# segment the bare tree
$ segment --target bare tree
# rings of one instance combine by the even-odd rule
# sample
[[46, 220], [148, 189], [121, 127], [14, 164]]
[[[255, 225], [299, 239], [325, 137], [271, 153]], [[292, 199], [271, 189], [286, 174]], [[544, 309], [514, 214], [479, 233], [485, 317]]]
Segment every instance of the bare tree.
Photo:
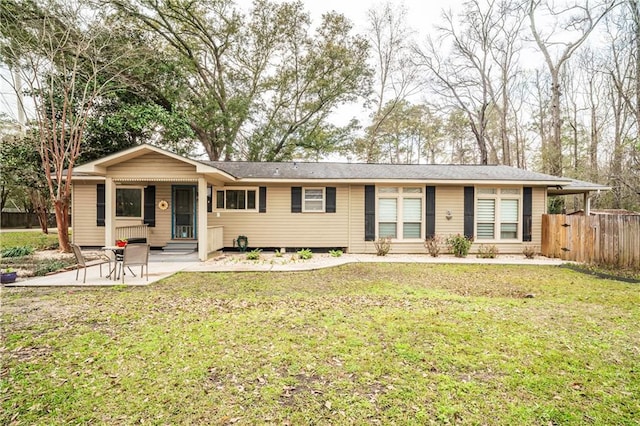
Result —
[[[552, 137], [549, 142], [545, 144], [548, 151], [543, 167], [545, 171], [553, 175], [562, 176], [563, 172], [562, 134], [561, 103], [561, 72], [567, 61], [586, 40], [599, 22], [617, 3], [609, 0], [596, 6], [590, 6], [588, 2], [582, 4], [572, 3], [560, 10], [556, 10], [556, 4], [548, 0], [530, 0], [527, 5], [531, 31], [536, 44], [543, 55], [551, 78], [551, 115]], [[552, 25], [545, 24], [544, 28], [552, 28], [548, 31], [544, 31], [538, 24], [543, 15], [545, 19], [550, 19], [554, 21]], [[567, 41], [567, 36], [574, 37], [571, 41]]]
[[[85, 128], [96, 99], [108, 91], [115, 74], [112, 64], [105, 52], [111, 48], [109, 28], [104, 27], [82, 3], [77, 3], [73, 6], [53, 4], [40, 5], [32, 2], [4, 1], [0, 26], [2, 59], [21, 75], [34, 103], [35, 127], [33, 131], [39, 143], [39, 151], [50, 197], [55, 210], [60, 250], [70, 252], [68, 217], [71, 197], [71, 178], [75, 164], [81, 152]], [[133, 49], [129, 46], [120, 46], [124, 51]]]
[[367, 127], [365, 136], [358, 144], [359, 155], [367, 162], [374, 162], [379, 160], [380, 151], [379, 142], [380, 131], [385, 122], [407, 98], [416, 93], [418, 89], [417, 69], [413, 64], [410, 58], [410, 47], [413, 31], [406, 25], [407, 9], [403, 6], [393, 5], [389, 1], [380, 6], [372, 8], [367, 12], [368, 30], [368, 38], [372, 50], [377, 78], [370, 102], [374, 106], [371, 115], [371, 124]]

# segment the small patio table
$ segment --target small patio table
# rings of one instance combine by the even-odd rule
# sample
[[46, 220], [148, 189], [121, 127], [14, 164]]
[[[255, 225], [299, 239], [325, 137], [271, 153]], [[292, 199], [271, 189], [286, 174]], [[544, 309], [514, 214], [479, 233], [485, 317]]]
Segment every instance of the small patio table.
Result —
[[105, 246], [101, 249], [106, 252], [111, 251], [114, 256], [114, 266], [113, 268], [106, 277], [108, 278], [112, 278], [114, 281], [118, 279], [116, 273], [119, 261], [122, 261], [124, 253], [124, 247], [118, 246]]

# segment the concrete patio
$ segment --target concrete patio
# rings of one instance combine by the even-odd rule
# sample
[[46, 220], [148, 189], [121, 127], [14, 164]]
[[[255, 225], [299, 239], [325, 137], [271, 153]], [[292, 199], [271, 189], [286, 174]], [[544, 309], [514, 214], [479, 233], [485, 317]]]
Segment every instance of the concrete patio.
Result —
[[[141, 286], [154, 283], [181, 271], [192, 272], [279, 272], [312, 270], [337, 266], [352, 263], [371, 263], [378, 262], [401, 263], [427, 263], [527, 265], [559, 265], [566, 262], [561, 260], [542, 257], [527, 259], [520, 255], [500, 255], [494, 259], [480, 259], [472, 255], [466, 258], [458, 258], [448, 255], [443, 255], [436, 258], [426, 255], [397, 255], [391, 254], [383, 257], [364, 254], [345, 254], [339, 257], [332, 257], [327, 254], [315, 253], [311, 259], [305, 260], [296, 259], [295, 253], [287, 253], [280, 257], [270, 253], [262, 255], [260, 260], [251, 261], [246, 259], [246, 255], [241, 253], [220, 253], [205, 262], [198, 261], [196, 253], [169, 253], [152, 251], [150, 256], [148, 281], [145, 277], [140, 277], [140, 267], [132, 269], [137, 276], [125, 275], [125, 286]], [[87, 271], [86, 283], [82, 283], [83, 270], [76, 281], [76, 270], [57, 273], [41, 277], [21, 278], [15, 282], [3, 285], [9, 287], [72, 286], [107, 286], [122, 285], [122, 280], [113, 280], [106, 277], [108, 266], [103, 265], [101, 278], [99, 266], [92, 266]]]

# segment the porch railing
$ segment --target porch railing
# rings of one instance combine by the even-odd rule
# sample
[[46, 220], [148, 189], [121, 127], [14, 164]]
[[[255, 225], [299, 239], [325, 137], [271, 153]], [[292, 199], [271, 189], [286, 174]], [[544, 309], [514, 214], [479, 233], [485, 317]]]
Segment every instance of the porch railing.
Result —
[[148, 225], [144, 224], [139, 225], [135, 225], [125, 226], [116, 227], [115, 231], [115, 235], [116, 239], [134, 239], [143, 238], [148, 241]]
[[224, 247], [223, 238], [223, 226], [218, 225], [216, 226], [209, 226], [207, 229], [207, 248], [209, 253], [222, 249]]

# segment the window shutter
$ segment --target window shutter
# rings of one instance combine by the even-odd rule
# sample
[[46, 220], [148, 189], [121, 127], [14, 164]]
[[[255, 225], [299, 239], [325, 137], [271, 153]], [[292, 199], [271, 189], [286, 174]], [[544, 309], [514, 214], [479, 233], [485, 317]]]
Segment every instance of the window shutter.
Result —
[[375, 241], [375, 185], [366, 185], [364, 189], [365, 191], [365, 241]]
[[325, 190], [325, 194], [326, 198], [325, 203], [325, 212], [328, 213], [336, 213], [336, 188], [334, 187], [326, 187]]
[[263, 186], [259, 187], [259, 213], [266, 213], [267, 190], [267, 187]]
[[144, 223], [150, 227], [155, 227], [156, 218], [155, 209], [155, 204], [156, 186], [152, 185], [148, 185], [144, 190]]
[[426, 238], [433, 238], [435, 235], [435, 186], [427, 186], [426, 189]]
[[523, 187], [523, 210], [522, 223], [523, 229], [522, 231], [523, 241], [532, 241], [532, 187]]
[[294, 213], [301, 213], [302, 211], [302, 188], [300, 187], [292, 187], [291, 190], [291, 212]]
[[99, 227], [105, 227], [105, 202], [106, 204], [105, 195], [105, 184], [97, 184], [97, 207], [96, 205], [97, 210], [96, 225]]
[[469, 239], [473, 239], [474, 223], [474, 187], [464, 187], [464, 236]]
[[211, 186], [207, 186], [207, 212], [210, 213], [213, 211], [213, 187]]

